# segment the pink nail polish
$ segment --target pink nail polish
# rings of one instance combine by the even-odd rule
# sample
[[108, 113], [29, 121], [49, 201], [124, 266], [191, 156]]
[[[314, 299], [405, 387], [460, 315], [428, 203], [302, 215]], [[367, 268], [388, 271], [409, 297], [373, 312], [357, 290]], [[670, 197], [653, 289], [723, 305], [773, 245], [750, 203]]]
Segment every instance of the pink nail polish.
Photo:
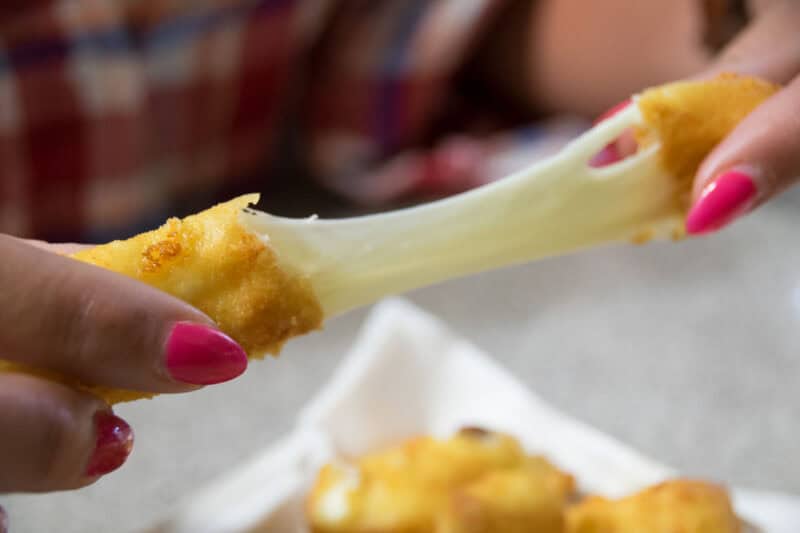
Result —
[[626, 108], [632, 103], [632, 99], [627, 99], [617, 104], [599, 116], [594, 122], [595, 125], [608, 119], [612, 117]]
[[248, 362], [246, 353], [234, 340], [217, 330], [207, 326], [193, 323], [182, 322], [175, 325], [167, 342], [166, 351], [166, 367], [173, 379], [185, 383], [197, 385], [211, 385], [231, 380], [240, 375], [246, 370]]
[[611, 143], [598, 153], [590, 160], [589, 165], [594, 168], [599, 168], [613, 164], [621, 160], [622, 158], [618, 147], [616, 143]]
[[[613, 164], [623, 159], [623, 157], [617, 142], [612, 142], [597, 154], [590, 160], [589, 165], [594, 168], [599, 168]], [[594, 126], [614, 116], [632, 104], [632, 100], [628, 99], [614, 106], [595, 119]]]
[[95, 448], [86, 471], [87, 477], [96, 477], [105, 475], [114, 471], [124, 464], [132, 449], [134, 438], [131, 427], [123, 420], [109, 412], [98, 412], [94, 417], [96, 441]]
[[718, 230], [749, 210], [752, 206], [756, 197], [757, 189], [751, 176], [741, 170], [731, 170], [721, 175], [704, 189], [699, 199], [689, 212], [686, 222], [686, 229], [689, 234], [701, 234]]

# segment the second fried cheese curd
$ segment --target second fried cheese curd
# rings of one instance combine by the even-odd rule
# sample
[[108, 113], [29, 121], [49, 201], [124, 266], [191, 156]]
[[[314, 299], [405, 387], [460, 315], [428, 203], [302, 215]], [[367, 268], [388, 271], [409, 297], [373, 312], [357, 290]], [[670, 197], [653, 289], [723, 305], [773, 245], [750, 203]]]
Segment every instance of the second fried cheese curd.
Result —
[[438, 531], [442, 533], [524, 533], [561, 531], [564, 526], [563, 507], [573, 487], [572, 478], [555, 470], [552, 464], [540, 457], [529, 457], [522, 468], [492, 471], [454, 492], [447, 508], [437, 520]]
[[706, 482], [690, 480], [675, 480], [666, 482], [619, 500], [611, 500], [600, 497], [591, 497], [568, 510], [568, 533], [744, 533], [743, 524], [736, 515], [726, 489]]
[[306, 515], [311, 533], [746, 533], [752, 531], [736, 514], [727, 490], [710, 482], [686, 479], [672, 479], [619, 499], [577, 493], [575, 479], [540, 456], [526, 454], [515, 439], [508, 435], [477, 429], [465, 429], [446, 441], [428, 437], [413, 438], [392, 447], [352, 460], [338, 460], [322, 467], [307, 498]]
[[307, 513], [313, 533], [477, 533], [526, 532], [557, 533], [563, 531], [563, 506], [574, 491], [573, 479], [542, 458], [527, 455], [511, 436], [468, 428], [445, 440], [423, 437], [412, 439], [399, 445], [361, 458], [351, 463], [332, 463], [322, 468], [307, 501]]

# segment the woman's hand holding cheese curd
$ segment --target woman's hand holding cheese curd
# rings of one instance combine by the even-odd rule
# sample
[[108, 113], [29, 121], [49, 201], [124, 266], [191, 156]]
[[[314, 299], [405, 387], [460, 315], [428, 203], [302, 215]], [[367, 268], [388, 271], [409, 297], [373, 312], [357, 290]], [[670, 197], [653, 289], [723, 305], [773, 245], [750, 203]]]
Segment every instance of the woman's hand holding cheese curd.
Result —
[[[63, 490], [88, 485], [122, 465], [133, 447], [133, 432], [127, 423], [112, 412], [111, 407], [94, 396], [43, 378], [56, 375], [95, 385], [158, 393], [186, 392], [234, 378], [244, 371], [248, 363], [244, 351], [232, 340], [218, 331], [207, 316], [177, 299], [124, 276], [61, 256], [66, 249], [0, 235], [0, 291], [3, 295], [0, 316], [0, 371], [0, 388], [0, 493]], [[13, 372], [18, 367], [37, 369], [36, 375]]]

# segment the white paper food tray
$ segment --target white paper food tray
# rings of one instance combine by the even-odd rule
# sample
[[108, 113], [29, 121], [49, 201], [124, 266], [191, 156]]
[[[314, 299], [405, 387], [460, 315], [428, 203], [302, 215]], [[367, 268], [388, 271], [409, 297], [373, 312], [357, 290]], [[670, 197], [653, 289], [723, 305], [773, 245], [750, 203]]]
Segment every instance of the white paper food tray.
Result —
[[[152, 531], [162, 533], [307, 533], [302, 509], [304, 497], [320, 466], [337, 455], [355, 456], [421, 433], [445, 437], [464, 425], [479, 426], [509, 433], [518, 438], [528, 451], [544, 455], [576, 477], [581, 490], [617, 498], [678, 474], [670, 468], [651, 460], [598, 431], [567, 416], [550, 407], [486, 355], [451, 332], [437, 320], [402, 300], [391, 300], [376, 306], [353, 349], [318, 396], [300, 413], [295, 431], [250, 461], [205, 488], [190, 494]], [[796, 533], [800, 531], [800, 498], [735, 489], [734, 496], [736, 512], [768, 533]]]

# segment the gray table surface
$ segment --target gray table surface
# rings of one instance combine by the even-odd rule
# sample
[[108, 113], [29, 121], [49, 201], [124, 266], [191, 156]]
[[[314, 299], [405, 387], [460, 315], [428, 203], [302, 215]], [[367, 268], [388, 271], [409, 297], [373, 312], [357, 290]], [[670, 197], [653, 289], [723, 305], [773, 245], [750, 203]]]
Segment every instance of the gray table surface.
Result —
[[[800, 190], [713, 238], [675, 244], [607, 248], [446, 283], [410, 294], [411, 301], [443, 318], [452, 328], [494, 356], [550, 403], [688, 474], [755, 488], [800, 492], [800, 388], [800, 372]], [[13, 532], [99, 533], [136, 531], [167, 510], [182, 495], [230, 468], [288, 431], [297, 410], [319, 389], [351, 343], [366, 313], [362, 310], [330, 322], [325, 331], [291, 342], [280, 359], [253, 365], [244, 379], [191, 394], [120, 406], [117, 411], [134, 425], [137, 438], [135, 452], [122, 470], [85, 490], [63, 494], [5, 497], [0, 500], [10, 510]]]

